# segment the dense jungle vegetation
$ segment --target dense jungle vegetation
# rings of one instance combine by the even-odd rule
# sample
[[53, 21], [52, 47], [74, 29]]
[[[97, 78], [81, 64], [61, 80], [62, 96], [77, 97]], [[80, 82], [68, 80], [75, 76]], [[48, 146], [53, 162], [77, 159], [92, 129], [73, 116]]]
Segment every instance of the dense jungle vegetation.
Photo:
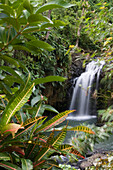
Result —
[[[66, 165], [59, 165], [55, 158], [53, 160], [53, 156], [67, 155], [71, 161], [77, 162], [78, 158], [84, 159], [85, 155], [88, 150], [93, 150], [95, 144], [106, 138], [112, 133], [113, 123], [113, 110], [112, 106], [113, 98], [113, 51], [113, 2], [106, 0], [49, 0], [1, 0], [0, 3], [0, 167], [7, 169], [12, 169], [17, 170], [21, 169], [25, 170], [40, 169], [71, 169], [73, 168]], [[58, 104], [56, 110], [55, 106], [56, 99], [54, 102], [54, 98], [61, 97], [61, 101], [66, 94], [64, 86], [66, 86], [66, 82], [71, 76], [69, 72], [71, 66], [73, 53], [80, 54], [77, 60], [83, 61], [83, 68], [85, 68], [86, 63], [95, 59], [104, 60], [106, 64], [103, 69], [103, 74], [101, 79], [99, 92], [94, 95], [98, 99], [102, 106], [100, 108], [99, 113], [103, 122], [106, 122], [103, 126], [99, 127], [92, 125], [86, 126], [85, 124], [73, 127], [68, 127], [68, 125], [58, 128], [56, 126], [65, 120], [69, 113], [73, 112], [73, 110], [67, 110], [60, 113], [59, 112]], [[99, 160], [92, 168], [109, 168], [113, 167], [113, 156], [109, 155], [105, 165], [104, 162]], [[79, 131], [76, 136], [73, 137], [70, 144], [63, 144], [67, 131]], [[47, 117], [49, 113], [55, 116], [48, 120]], [[58, 132], [56, 136], [54, 134], [56, 130]], [[51, 95], [55, 96], [50, 100]]]

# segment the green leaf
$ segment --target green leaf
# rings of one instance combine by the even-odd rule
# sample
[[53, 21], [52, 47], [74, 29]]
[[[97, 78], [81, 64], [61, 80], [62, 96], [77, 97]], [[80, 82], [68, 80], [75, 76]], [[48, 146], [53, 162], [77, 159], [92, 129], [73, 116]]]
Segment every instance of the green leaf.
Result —
[[45, 28], [47, 31], [48, 26], [49, 28], [52, 27], [57, 27], [62, 26], [66, 26], [66, 22], [65, 24], [64, 22], [59, 20], [55, 20], [55, 21], [52, 22], [54, 23], [43, 23], [40, 28], [39, 31], [43, 31]]
[[45, 118], [42, 116], [38, 117], [32, 118], [26, 120], [23, 124], [24, 127], [38, 121], [39, 120]]
[[[64, 140], [66, 136], [66, 129], [62, 129], [64, 130], [61, 132], [54, 138], [50, 141], [50, 144], [47, 142], [49, 146], [50, 147], [46, 147], [41, 150], [37, 156], [36, 155], [35, 161], [39, 161], [45, 159], [46, 159], [53, 153], [57, 151], [58, 150], [56, 150], [59, 146]], [[35, 167], [37, 166], [35, 165], [34, 165]], [[59, 150], [58, 152], [60, 152]]]
[[14, 65], [18, 68], [20, 65], [18, 61], [19, 60], [17, 60], [5, 55], [0, 55], [0, 59], [1, 59], [9, 63]]
[[54, 3], [59, 5], [65, 8], [69, 8], [75, 6], [75, 4], [71, 4], [66, 2], [67, 1], [61, 0], [56, 0], [58, 1], [54, 0], [56, 1], [52, 1], [49, 3]]
[[64, 121], [67, 117], [69, 113], [76, 111], [74, 110], [67, 110], [67, 111], [60, 113], [59, 114], [55, 116], [44, 124], [36, 130], [36, 133], [41, 131], [45, 131], [59, 124]]
[[17, 18], [19, 18], [22, 14], [23, 8], [24, 10], [23, 4], [20, 4], [16, 12], [17, 12]]
[[39, 14], [37, 13], [41, 13], [47, 10], [50, 10], [56, 8], [63, 8], [61, 5], [49, 3], [47, 3], [37, 9], [36, 13]]
[[34, 83], [30, 83], [29, 85], [29, 80], [28, 80], [25, 85], [23, 89], [17, 96], [15, 92], [14, 99], [10, 101], [12, 102], [9, 102], [5, 109], [1, 119], [1, 125], [3, 126], [9, 123], [10, 120], [13, 115], [26, 103], [30, 96], [32, 92], [33, 86], [34, 88]]
[[21, 158], [22, 166], [22, 170], [32, 170], [33, 168], [33, 162], [31, 160], [27, 159]]
[[13, 45], [13, 48], [17, 50], [21, 50], [28, 51], [30, 53], [31, 52], [27, 47], [20, 45]]
[[27, 44], [25, 45], [30, 45], [38, 48], [42, 48], [46, 50], [51, 51], [55, 49], [56, 48], [54, 48], [50, 45], [47, 43], [43, 41], [37, 40], [33, 40], [25, 43]]
[[56, 1], [52, 1], [48, 3], [45, 4], [37, 9], [36, 13], [41, 13], [47, 10], [50, 10], [56, 8], [68, 8], [76, 5], [72, 4], [70, 4], [62, 0], [58, 0]]
[[0, 9], [3, 9], [5, 14], [6, 11], [6, 15], [7, 14], [15, 16], [15, 14], [13, 8], [9, 6], [6, 4], [0, 4]]
[[29, 24], [30, 23], [43, 22], [50, 22], [50, 20], [46, 17], [45, 17], [40, 14], [33, 14], [29, 16], [28, 19]]
[[22, 62], [18, 60], [5, 55], [0, 55], [0, 59], [4, 60], [9, 63], [16, 66], [18, 68], [19, 67], [23, 68], [24, 71], [28, 73], [29, 73], [28, 68], [27, 70], [27, 66], [26, 68], [25, 65], [21, 63]]
[[[5, 44], [7, 42], [7, 38], [5, 28], [4, 27], [0, 27], [0, 41]], [[0, 44], [3, 46], [5, 45]]]
[[41, 84], [49, 82], [58, 81], [62, 82], [66, 80], [68, 78], [66, 78], [59, 76], [48, 76], [44, 78], [39, 78], [34, 80], [33, 82], [36, 84], [34, 85]]
[[1, 19], [9, 25], [12, 25], [16, 30], [18, 32], [20, 28], [20, 24], [17, 18], [16, 19], [11, 17], [9, 17]]
[[25, 30], [21, 33], [23, 34], [27, 33], [40, 31], [39, 27], [37, 26], [33, 26], [31, 27], [23, 29]]
[[53, 22], [55, 27], [64, 26], [68, 25], [64, 22], [59, 20], [54, 20], [54, 22]]
[[67, 131], [80, 131], [92, 134], [94, 134], [96, 133], [89, 128], [85, 126], [75, 126], [77, 127], [68, 128]]
[[5, 71], [11, 74], [16, 78], [19, 79], [22, 84], [24, 83], [23, 79], [18, 75], [20, 74], [18, 74], [11, 68], [7, 66], [1, 66], [0, 69]]
[[31, 101], [31, 105], [32, 107], [38, 102], [41, 100], [41, 96], [38, 96], [34, 97]]
[[9, 155], [6, 153], [0, 153], [0, 160], [9, 161], [10, 159]]
[[18, 167], [18, 166], [8, 162], [4, 161], [2, 161], [1, 163], [0, 161], [0, 166], [6, 169], [11, 170], [20, 170], [22, 169]]
[[50, 111], [57, 113], [59, 113], [55, 108], [49, 105], [43, 105], [44, 109]]
[[33, 8], [31, 4], [30, 5], [30, 0], [24, 0], [23, 3], [23, 7], [28, 11], [31, 13], [33, 12]]

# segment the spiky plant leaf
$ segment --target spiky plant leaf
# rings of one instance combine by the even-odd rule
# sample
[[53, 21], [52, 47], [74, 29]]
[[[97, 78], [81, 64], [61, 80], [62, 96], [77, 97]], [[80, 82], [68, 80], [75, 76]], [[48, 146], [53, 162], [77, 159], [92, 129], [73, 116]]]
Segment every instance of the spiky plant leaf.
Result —
[[42, 131], [45, 131], [59, 124], [64, 121], [67, 117], [69, 113], [76, 111], [74, 110], [67, 110], [67, 111], [60, 113], [48, 121], [40, 127], [37, 129], [35, 133]]
[[4, 148], [0, 149], [0, 152], [6, 152], [11, 153], [15, 151], [16, 152], [24, 156], [25, 154], [23, 149], [22, 149], [18, 146], [7, 146]]
[[85, 126], [83, 126], [79, 125], [81, 126], [71, 127], [73, 128], [68, 128], [67, 131], [80, 131], [92, 134], [94, 134], [96, 133], [89, 128]]
[[76, 150], [73, 148], [71, 148], [73, 149], [69, 152], [80, 157], [84, 159], [85, 158], [82, 154], [81, 156], [81, 153]]
[[5, 161], [1, 161], [3, 162], [0, 162], [0, 167], [2, 167], [9, 170], [21, 170], [21, 168], [16, 165], [13, 164]]
[[12, 101], [11, 99], [11, 102], [9, 102], [5, 109], [1, 119], [1, 126], [3, 126], [9, 123], [10, 120], [13, 115], [26, 103], [30, 96], [31, 95], [34, 84], [35, 83], [29, 83], [30, 76], [29, 78], [28, 76], [28, 80], [25, 85], [23, 89], [17, 97], [16, 92], [14, 97]]
[[41, 160], [46, 159], [53, 153], [55, 152], [59, 152], [59, 150], [57, 150], [57, 149], [61, 143], [62, 143], [65, 138], [66, 134], [66, 129], [63, 129], [62, 133], [61, 131], [55, 138], [54, 137], [52, 141], [50, 141], [49, 147], [45, 147], [41, 149], [39, 153], [36, 157], [35, 160], [36, 162]]
[[62, 151], [69, 151], [74, 147], [71, 145], [67, 144], [63, 144], [59, 146], [59, 149]]
[[29, 128], [27, 128], [16, 135], [15, 138], [19, 138], [26, 135], [28, 132], [30, 133], [32, 129], [36, 122], [35, 123], [29, 126], [27, 127]]
[[24, 127], [38, 121], [39, 120], [44, 118], [44, 116], [40, 116], [42, 117], [38, 117], [27, 119], [23, 124]]

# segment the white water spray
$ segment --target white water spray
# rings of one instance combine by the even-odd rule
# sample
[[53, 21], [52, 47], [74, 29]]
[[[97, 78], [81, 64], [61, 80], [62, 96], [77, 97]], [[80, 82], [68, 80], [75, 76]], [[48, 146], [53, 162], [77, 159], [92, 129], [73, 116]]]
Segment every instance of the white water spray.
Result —
[[[90, 112], [92, 108], [91, 103], [91, 92], [92, 88], [95, 78], [96, 78], [95, 92], [97, 92], [98, 88], [100, 73], [102, 69], [102, 68], [105, 63], [104, 61], [91, 61], [86, 67], [86, 68], [85, 72], [80, 75], [76, 81], [75, 88], [74, 86], [70, 107], [69, 109], [71, 110], [75, 109], [77, 111], [74, 113], [69, 115], [68, 118], [69, 119], [75, 119], [79, 120], [80, 119], [87, 119], [91, 117], [90, 114]], [[92, 117], [96, 117], [94, 114]], [[74, 81], [75, 83], [75, 80]]]

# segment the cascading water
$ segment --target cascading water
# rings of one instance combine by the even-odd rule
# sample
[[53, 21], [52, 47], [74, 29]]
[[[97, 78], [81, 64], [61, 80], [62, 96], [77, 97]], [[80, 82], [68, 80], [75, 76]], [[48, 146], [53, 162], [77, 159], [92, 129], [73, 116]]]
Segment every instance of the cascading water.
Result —
[[[95, 95], [96, 95], [98, 87], [99, 82], [99, 78], [100, 74], [102, 68], [105, 63], [104, 61], [91, 61], [86, 67], [86, 68], [85, 72], [80, 75], [80, 77], [76, 78], [73, 82], [75, 83], [75, 87], [74, 87], [71, 101], [70, 108], [68, 109], [72, 110], [74, 109], [77, 111], [74, 113], [69, 115], [68, 118], [69, 119], [85, 119], [90, 118], [90, 115], [92, 115], [92, 117], [96, 117], [95, 115], [91, 113], [94, 107], [95, 103], [91, 103], [92, 94], [92, 90]], [[96, 84], [94, 81], [96, 77]], [[94, 83], [95, 85], [95, 87], [94, 88]]]

